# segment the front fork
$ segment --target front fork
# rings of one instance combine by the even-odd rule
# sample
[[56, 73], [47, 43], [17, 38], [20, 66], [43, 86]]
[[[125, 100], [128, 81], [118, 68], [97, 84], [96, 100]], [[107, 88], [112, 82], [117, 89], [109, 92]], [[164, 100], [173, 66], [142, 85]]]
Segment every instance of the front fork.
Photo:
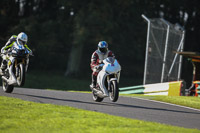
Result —
[[[17, 60], [15, 58], [14, 61], [9, 60], [8, 63], [8, 67], [9, 73], [10, 77], [9, 75], [10, 85], [11, 83], [14, 84], [12, 83], [17, 82], [17, 78], [19, 75], [19, 69], [21, 69], [17, 66], [19, 65]], [[22, 59], [22, 65], [23, 63], [26, 67], [27, 69], [27, 64], [28, 66], [26, 59]], [[15, 69], [15, 74], [13, 70]]]
[[[19, 75], [19, 69], [21, 68], [17, 67], [19, 65], [17, 61], [18, 60], [15, 60], [14, 64], [15, 66], [15, 71], [16, 69], [15, 74], [15, 76], [18, 77]], [[25, 64], [25, 59], [22, 59], [22, 64], [24, 64], [25, 66], [26, 62]]]
[[110, 86], [111, 86], [110, 76], [108, 74], [107, 79], [108, 87], [108, 91], [111, 92]]
[[117, 80], [118, 84], [119, 83], [119, 79], [120, 73], [119, 75], [120, 71], [118, 74], [114, 74], [114, 77], [110, 78], [110, 75], [107, 76], [108, 90], [109, 92], [113, 91], [111, 89], [111, 83], [113, 80]]
[[120, 75], [120, 71], [116, 74], [114, 74], [114, 77], [110, 78], [110, 75], [107, 75], [108, 89], [109, 93], [110, 92], [112, 91], [110, 85], [111, 87], [111, 83], [113, 80], [117, 80], [117, 83], [119, 83]]
[[18, 77], [19, 75], [19, 67], [17, 67], [18, 63], [17, 64], [17, 60], [15, 60], [15, 65], [14, 63], [15, 67], [15, 71], [16, 69], [15, 74], [15, 76]]

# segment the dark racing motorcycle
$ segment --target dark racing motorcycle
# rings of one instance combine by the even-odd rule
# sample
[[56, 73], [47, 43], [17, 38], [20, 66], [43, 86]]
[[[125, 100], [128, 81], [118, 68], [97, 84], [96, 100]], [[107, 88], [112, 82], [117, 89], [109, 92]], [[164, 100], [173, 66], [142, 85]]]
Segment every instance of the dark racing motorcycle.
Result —
[[9, 49], [8, 52], [4, 53], [4, 56], [6, 56], [7, 64], [6, 68], [5, 70], [1, 72], [2, 83], [3, 91], [7, 93], [11, 93], [13, 90], [15, 85], [16, 86], [23, 86], [25, 82], [25, 77], [28, 66], [29, 59], [29, 55], [32, 55], [32, 53], [26, 49], [23, 45], [21, 45], [16, 42], [15, 42], [12, 47], [12, 48]]

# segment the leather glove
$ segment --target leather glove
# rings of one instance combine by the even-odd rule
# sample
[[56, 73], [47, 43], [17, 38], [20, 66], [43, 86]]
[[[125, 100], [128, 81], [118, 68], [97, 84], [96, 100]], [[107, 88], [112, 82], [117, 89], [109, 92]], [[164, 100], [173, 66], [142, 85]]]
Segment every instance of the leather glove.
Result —
[[101, 70], [102, 69], [104, 64], [99, 64], [101, 65], [97, 65], [95, 68], [98, 70]]

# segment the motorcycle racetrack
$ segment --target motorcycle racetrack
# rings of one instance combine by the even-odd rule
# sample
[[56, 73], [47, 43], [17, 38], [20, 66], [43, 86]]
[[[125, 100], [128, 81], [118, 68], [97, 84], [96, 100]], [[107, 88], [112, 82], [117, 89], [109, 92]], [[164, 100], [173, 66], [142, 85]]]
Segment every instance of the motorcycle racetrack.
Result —
[[3, 92], [2, 87], [0, 90], [0, 96], [4, 96], [18, 98], [29, 101], [37, 102], [42, 103], [47, 103], [59, 105], [65, 105], [83, 109], [88, 110], [105, 113], [118, 116], [142, 120], [156, 122], [177, 126], [188, 128], [193, 128], [200, 129], [200, 110], [185, 107], [176, 105], [159, 102], [137, 98], [133, 98], [120, 96], [116, 103], [110, 102], [109, 98], [105, 98], [102, 103], [95, 102], [93, 101], [91, 93], [69, 92], [64, 91], [46, 90], [39, 89], [21, 88], [15, 88], [11, 94]]

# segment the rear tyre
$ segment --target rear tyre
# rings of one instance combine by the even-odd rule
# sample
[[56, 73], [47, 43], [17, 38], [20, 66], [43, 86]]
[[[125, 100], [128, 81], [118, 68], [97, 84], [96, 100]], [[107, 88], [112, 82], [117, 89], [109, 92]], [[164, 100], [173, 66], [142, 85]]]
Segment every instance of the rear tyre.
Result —
[[103, 101], [104, 98], [99, 97], [94, 93], [96, 92], [92, 91], [93, 99], [94, 101], [99, 102]]
[[13, 91], [14, 87], [13, 85], [8, 85], [8, 83], [4, 80], [2, 78], [2, 83], [3, 91], [7, 93], [11, 93]]
[[110, 87], [111, 91], [109, 93], [110, 99], [112, 102], [116, 102], [118, 99], [119, 95], [119, 91], [118, 84], [116, 80], [112, 80], [114, 81], [111, 81], [111, 86]]

